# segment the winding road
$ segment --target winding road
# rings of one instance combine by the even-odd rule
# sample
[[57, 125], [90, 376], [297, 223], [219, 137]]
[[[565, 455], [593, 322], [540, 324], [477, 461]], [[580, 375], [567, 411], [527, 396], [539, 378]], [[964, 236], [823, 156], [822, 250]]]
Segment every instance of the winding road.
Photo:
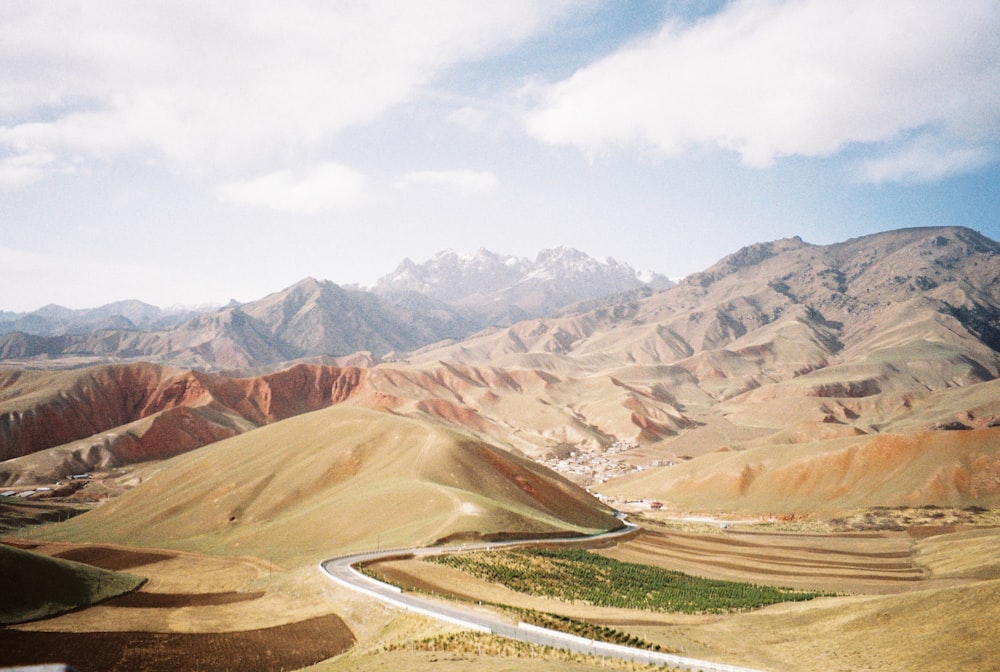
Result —
[[760, 672], [750, 668], [740, 667], [597, 641], [523, 623], [513, 625], [498, 616], [440, 603], [429, 600], [366, 576], [354, 568], [356, 564], [406, 555], [416, 557], [483, 550], [496, 550], [528, 546], [539, 543], [578, 543], [611, 539], [629, 534], [639, 528], [623, 519], [624, 528], [589, 537], [571, 537], [554, 539], [493, 542], [469, 545], [374, 551], [334, 557], [320, 563], [320, 570], [337, 583], [399, 608], [447, 622], [465, 628], [527, 642], [585, 654], [666, 666], [682, 670], [710, 672]]

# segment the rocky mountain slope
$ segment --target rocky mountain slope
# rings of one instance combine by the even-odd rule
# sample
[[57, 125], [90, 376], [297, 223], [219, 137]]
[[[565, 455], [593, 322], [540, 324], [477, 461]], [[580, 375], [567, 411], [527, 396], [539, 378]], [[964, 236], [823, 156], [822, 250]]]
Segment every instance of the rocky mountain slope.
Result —
[[373, 290], [380, 295], [395, 299], [414, 294], [429, 297], [467, 313], [480, 326], [504, 326], [521, 320], [549, 315], [569, 305], [650, 286], [659, 290], [673, 283], [663, 275], [651, 274], [643, 278], [631, 267], [610, 258], [600, 261], [572, 248], [560, 247], [541, 251], [534, 260], [498, 254], [482, 249], [472, 254], [460, 254], [450, 250], [439, 253], [429, 261], [419, 265], [406, 258], [393, 273], [380, 278]]
[[[327, 376], [344, 380], [342, 395], [323, 395], [316, 408], [339, 401], [446, 424], [556, 467], [610, 495], [669, 498], [702, 507], [712, 491], [766, 510], [766, 497], [750, 484], [793, 473], [775, 506], [799, 506], [811, 496], [830, 499], [838, 488], [851, 492], [873, 464], [891, 474], [897, 487], [871, 491], [870, 500], [882, 505], [924, 498], [924, 503], [1000, 504], [1000, 348], [1000, 245], [966, 228], [897, 230], [822, 247], [793, 238], [746, 247], [666, 291], [612, 295], [577, 310], [482, 331], [471, 337], [427, 347], [396, 361]], [[63, 461], [43, 455], [86, 454], [111, 427], [87, 427], [92, 408], [75, 411], [77, 395], [33, 372], [33, 386], [5, 383], [0, 419], [6, 445], [48, 450], [1, 464], [9, 479]], [[201, 440], [163, 444], [195, 446], [270, 422], [269, 417], [240, 410], [259, 403], [250, 391], [274, 384], [262, 378], [208, 380], [203, 373], [173, 372], [213, 391], [211, 403], [179, 406], [171, 411], [187, 418], [203, 413]], [[308, 283], [241, 310], [265, 343], [323, 333], [327, 323], [311, 321], [309, 306], [322, 300]], [[931, 464], [911, 452], [947, 439], [912, 440], [916, 435], [963, 430], [962, 450], [937, 450]], [[64, 436], [25, 427], [60, 427], [63, 416], [80, 418], [78, 433]], [[124, 405], [163, 412], [151, 392]], [[813, 486], [844, 464], [834, 490]], [[156, 413], [132, 416], [118, 412], [108, 422], [145, 422]], [[143, 454], [156, 458], [163, 450], [150, 443]], [[716, 464], [718, 478], [700, 470]], [[230, 347], [221, 339], [207, 341], [213, 347]]]
[[471, 331], [470, 323], [452, 310], [428, 300], [390, 303], [367, 291], [345, 289], [333, 283], [308, 278], [295, 285], [250, 303], [230, 306], [197, 315], [167, 330], [103, 329], [87, 333], [46, 336], [17, 332], [0, 336], [0, 359], [40, 365], [60, 366], [138, 360], [209, 371], [260, 368], [299, 359], [369, 352], [379, 356], [398, 350], [408, 350], [443, 338], [463, 336]]
[[56, 305], [49, 305], [29, 313], [19, 313], [0, 311], [0, 334], [18, 332], [38, 336], [82, 335], [96, 331], [112, 329], [129, 330], [155, 330], [171, 328], [195, 316], [199, 311], [195, 309], [183, 308], [162, 309], [136, 300], [125, 300], [91, 309], [75, 310]]
[[[482, 251], [468, 258], [445, 252], [419, 267], [408, 260], [370, 291], [307, 278], [288, 288], [252, 302], [199, 313], [166, 311], [131, 300], [80, 312], [52, 305], [29, 314], [0, 313], [0, 360], [16, 360], [23, 365], [56, 367], [138, 360], [204, 370], [255, 370], [295, 360], [322, 357], [342, 357], [364, 352], [379, 358], [447, 339], [461, 339], [484, 327], [547, 314], [570, 304], [647, 286], [629, 266], [610, 260], [600, 262], [576, 250], [561, 248], [543, 251], [534, 262]], [[658, 287], [670, 283], [660, 275], [647, 278]]]
[[[604, 450], [624, 442], [637, 447], [612, 460], [625, 468], [644, 468], [651, 474], [645, 482], [666, 484], [700, 463], [693, 458], [720, 450], [734, 451], [729, 463], [752, 474], [764, 455], [819, 441], [840, 441], [845, 451], [881, 435], [908, 436], [921, 431], [967, 430], [987, 438], [965, 438], [972, 454], [941, 454], [941, 473], [968, 474], [963, 464], [987, 464], [986, 488], [941, 500], [997, 501], [1000, 496], [1000, 450], [991, 427], [1000, 424], [998, 328], [1000, 324], [1000, 245], [966, 228], [898, 230], [823, 247], [792, 239], [749, 246], [664, 292], [605, 305], [587, 312], [523, 322], [449, 345], [415, 353], [408, 362], [431, 381], [456, 380], [446, 386], [455, 396], [434, 391], [440, 413], [477, 425], [529, 453], [562, 458], [585, 479], [617, 475], [621, 470], [608, 469]], [[675, 500], [679, 491], [663, 486], [646, 494]], [[617, 493], [633, 498], [642, 493], [624, 485]], [[889, 451], [885, 468], [902, 454]], [[829, 466], [817, 461], [811, 468], [823, 473]], [[599, 488], [613, 494], [617, 488], [611, 484]], [[914, 491], [901, 477], [901, 490]]]

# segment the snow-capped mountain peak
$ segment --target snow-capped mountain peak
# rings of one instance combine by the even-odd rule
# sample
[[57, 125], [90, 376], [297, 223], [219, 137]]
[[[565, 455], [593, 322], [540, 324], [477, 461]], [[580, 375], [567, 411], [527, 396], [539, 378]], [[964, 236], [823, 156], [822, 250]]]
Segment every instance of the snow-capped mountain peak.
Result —
[[488, 317], [488, 322], [497, 323], [495, 317], [500, 316], [500, 322], [542, 315], [567, 305], [641, 287], [646, 283], [632, 267], [608, 257], [600, 261], [572, 247], [561, 246], [540, 251], [534, 260], [496, 253], [482, 248], [472, 253], [459, 253], [452, 250], [441, 251], [420, 265], [407, 259], [393, 272], [379, 280], [374, 289], [378, 293], [389, 296], [415, 292], [451, 305], [471, 308]]

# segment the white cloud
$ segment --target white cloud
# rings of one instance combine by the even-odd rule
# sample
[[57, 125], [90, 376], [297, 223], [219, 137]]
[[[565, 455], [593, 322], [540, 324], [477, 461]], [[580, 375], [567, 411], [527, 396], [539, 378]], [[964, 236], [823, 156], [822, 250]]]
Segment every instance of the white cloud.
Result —
[[[56, 157], [47, 153], [34, 152], [10, 156], [0, 159], [0, 192], [16, 190], [41, 179], [52, 170], [57, 162]], [[60, 168], [64, 171], [71, 170], [71, 167], [65, 167]]]
[[487, 171], [457, 170], [445, 170], [443, 171], [418, 171], [407, 174], [393, 185], [399, 189], [415, 186], [445, 187], [471, 194], [478, 194], [488, 192], [498, 188], [499, 180], [494, 173]]
[[859, 174], [863, 181], [876, 183], [895, 182], [914, 184], [937, 181], [953, 175], [971, 172], [987, 165], [996, 159], [995, 154], [986, 147], [972, 147], [952, 146], [930, 137], [922, 137], [904, 145], [898, 150], [879, 157], [864, 161], [860, 167]]
[[314, 160], [322, 144], [351, 126], [369, 122], [390, 107], [406, 101], [437, 74], [456, 63], [510, 47], [539, 31], [565, 10], [565, 2], [428, 0], [417, 3], [376, 0], [361, 2], [316, 3], [305, 0], [271, 3], [189, 0], [154, 4], [117, 0], [89, 3], [72, 0], [54, 0], [42, 3], [0, 3], [0, 156], [47, 153], [65, 161], [133, 159], [163, 161], [184, 170], [221, 166], [228, 171], [249, 161], [265, 163], [301, 156]]
[[323, 163], [298, 173], [288, 170], [276, 171], [250, 179], [227, 182], [219, 187], [218, 196], [221, 201], [234, 204], [256, 206], [295, 214], [314, 215], [333, 210], [349, 209], [362, 203], [365, 197], [366, 176], [349, 167], [334, 163]]
[[[629, 45], [554, 85], [535, 85], [526, 92], [533, 104], [526, 116], [527, 129], [545, 143], [575, 145], [592, 156], [622, 146], [639, 146], [669, 155], [707, 146], [737, 151], [747, 166], [766, 167], [783, 155], [828, 156], [853, 143], [884, 143], [921, 129], [930, 134], [956, 170], [962, 163], [957, 150], [1000, 140], [1000, 55], [995, 35], [1000, 34], [1000, 4], [992, 1], [904, 0], [803, 0], [799, 1], [743, 0], [700, 22], [689, 25], [667, 23], [659, 33]], [[925, 154], [927, 161], [941, 163], [942, 157]]]

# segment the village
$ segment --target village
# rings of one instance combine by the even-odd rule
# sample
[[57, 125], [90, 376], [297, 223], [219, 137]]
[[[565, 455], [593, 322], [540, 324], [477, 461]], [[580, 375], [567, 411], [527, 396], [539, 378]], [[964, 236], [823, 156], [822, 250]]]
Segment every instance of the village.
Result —
[[[638, 448], [638, 444], [625, 440], [617, 439], [605, 448], [589, 448], [581, 446], [572, 447], [564, 457], [558, 455], [539, 460], [544, 465], [575, 483], [585, 487], [596, 497], [607, 503], [624, 504], [624, 502], [611, 502], [603, 495], [594, 491], [595, 487], [612, 479], [641, 471], [654, 466], [672, 466], [672, 462], [668, 460], [657, 460], [648, 465], [634, 464], [625, 459], [625, 454]], [[663, 504], [651, 500], [638, 502], [627, 502], [632, 508], [659, 509]]]

